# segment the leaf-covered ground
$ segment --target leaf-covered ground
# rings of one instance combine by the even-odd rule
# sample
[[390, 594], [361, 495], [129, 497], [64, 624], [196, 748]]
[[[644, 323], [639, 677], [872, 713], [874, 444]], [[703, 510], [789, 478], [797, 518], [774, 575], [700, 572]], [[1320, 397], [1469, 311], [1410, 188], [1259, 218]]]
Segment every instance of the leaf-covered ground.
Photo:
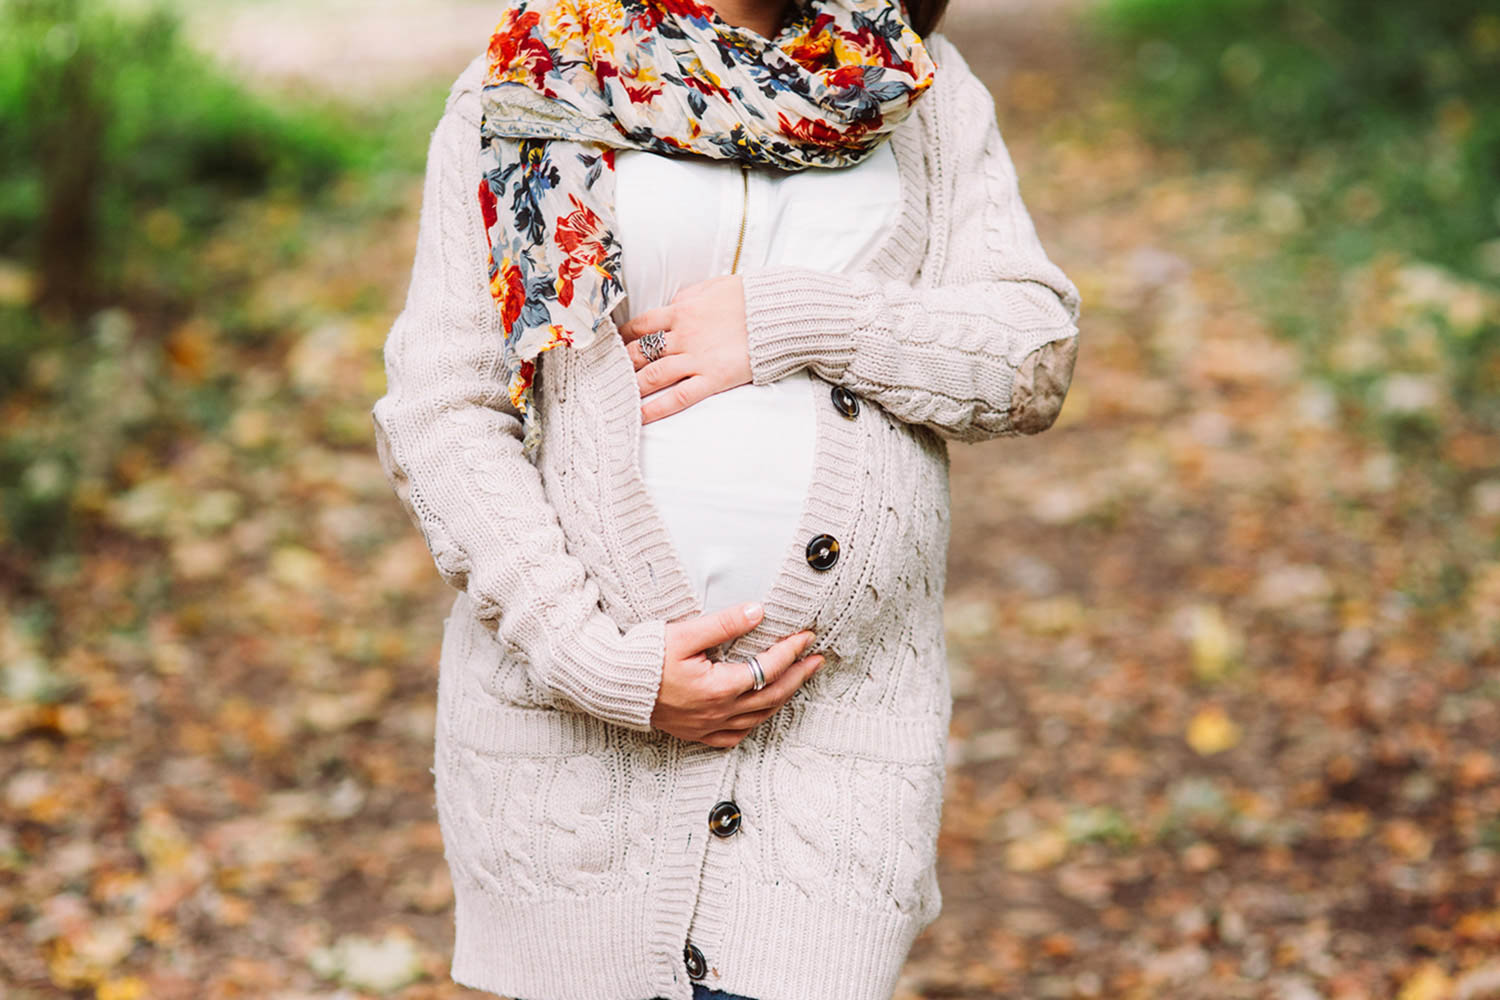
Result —
[[[941, 848], [944, 913], [913, 948], [900, 998], [1214, 998], [1468, 1000], [1500, 996], [1500, 568], [1487, 553], [1500, 526], [1500, 442], [1474, 429], [1438, 434], [1420, 460], [1356, 423], [1347, 399], [1307, 371], [1297, 347], [1270, 331], [1245, 266], [1276, 252], [1286, 202], [1235, 170], [1201, 172], [1182, 154], [1147, 147], [1111, 88], [1107, 62], [1087, 52], [1058, 7], [1014, 4], [956, 7], [948, 31], [997, 92], [1003, 128], [1040, 234], [1084, 294], [1083, 342], [1072, 389], [1058, 425], [1038, 437], [955, 447], [948, 615], [956, 706]], [[205, 256], [246, 277], [241, 311], [286, 333], [251, 348], [217, 337], [214, 305], [167, 330], [148, 359], [187, 381], [236, 372], [225, 434], [182, 441], [165, 463], [121, 454], [131, 487], [95, 500], [97, 520], [79, 559], [50, 562], [45, 578], [7, 581], [0, 643], [0, 993], [9, 998], [476, 997], [446, 980], [452, 903], [431, 796], [431, 756], [438, 636], [450, 597], [383, 479], [369, 438], [368, 405], [384, 390], [379, 347], [402, 296], [415, 234], [416, 177], [398, 214], [355, 219], [279, 202], [254, 206]], [[1429, 309], [1497, 310], [1492, 295], [1409, 261], [1384, 257], [1343, 279], [1360, 303], [1328, 336], [1354, 357], [1370, 323], [1402, 324]], [[1410, 387], [1390, 405], [1443, 413], [1444, 401]], [[257, 249], [290, 241], [302, 248], [290, 263], [258, 263]], [[128, 403], [134, 370], [124, 364], [110, 397]], [[27, 610], [41, 594], [60, 610], [48, 623]]]

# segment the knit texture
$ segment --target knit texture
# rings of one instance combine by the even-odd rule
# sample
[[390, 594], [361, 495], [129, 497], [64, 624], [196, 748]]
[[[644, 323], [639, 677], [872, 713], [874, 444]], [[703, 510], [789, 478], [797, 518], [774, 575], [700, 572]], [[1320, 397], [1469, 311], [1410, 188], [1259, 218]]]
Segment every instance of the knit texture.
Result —
[[[740, 660], [805, 627], [828, 662], [781, 710], [728, 751], [679, 740], [649, 726], [664, 657], [664, 624], [704, 611], [638, 469], [639, 396], [631, 360], [617, 334], [542, 355], [534, 400], [545, 432], [534, 463], [521, 454], [521, 422], [505, 391], [500, 320], [488, 294], [475, 157], [482, 59], [458, 78], [432, 140], [409, 300], [386, 341], [387, 394], [372, 407], [378, 452], [389, 479], [456, 595], [440, 653], [435, 769], [437, 810], [456, 897], [455, 982], [527, 1000], [691, 1000], [682, 947], [690, 940], [707, 958], [703, 985], [765, 1000], [887, 1000], [914, 938], [941, 909], [935, 862], [951, 704], [941, 614], [949, 533], [948, 444], [1042, 430], [1057, 413], [1075, 358], [1079, 292], [1045, 256], [1022, 202], [988, 92], [941, 33], [927, 41], [938, 69], [934, 85], [890, 138], [902, 176], [903, 204], [892, 232], [848, 273], [777, 267], [745, 274], [751, 369], [757, 383], [790, 376], [846, 385], [862, 402], [852, 419], [829, 401], [818, 407], [813, 483], [758, 627], [710, 655]], [[709, 834], [710, 808], [730, 797], [741, 807], [742, 827], [727, 839]], [[824, 532], [839, 540], [839, 560], [824, 572], [807, 564], [805, 544]]]

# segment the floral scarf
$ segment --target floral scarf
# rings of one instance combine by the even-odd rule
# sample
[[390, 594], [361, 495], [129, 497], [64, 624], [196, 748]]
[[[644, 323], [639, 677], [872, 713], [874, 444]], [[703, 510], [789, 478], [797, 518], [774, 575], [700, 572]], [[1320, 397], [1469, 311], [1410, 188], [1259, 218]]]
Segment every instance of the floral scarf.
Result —
[[594, 341], [623, 292], [620, 279], [621, 247], [614, 234], [615, 149], [622, 148], [768, 164], [784, 170], [852, 165], [876, 150], [933, 81], [934, 65], [897, 0], [789, 0], [789, 17], [773, 40], [726, 22], [701, 0], [512, 0], [491, 37], [482, 98], [480, 201], [489, 243], [490, 290], [503, 321], [509, 398], [524, 417], [523, 449], [530, 455], [540, 440], [530, 393], [539, 354], [561, 344], [582, 347]]

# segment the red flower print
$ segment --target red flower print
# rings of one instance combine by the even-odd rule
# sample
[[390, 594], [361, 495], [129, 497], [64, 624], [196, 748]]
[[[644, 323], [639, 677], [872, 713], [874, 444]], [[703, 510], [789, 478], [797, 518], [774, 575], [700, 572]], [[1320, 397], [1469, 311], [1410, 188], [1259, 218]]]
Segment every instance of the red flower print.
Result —
[[510, 335], [523, 307], [525, 298], [524, 281], [520, 269], [507, 257], [491, 279], [490, 292], [500, 309], [505, 333]]
[[552, 52], [545, 43], [533, 34], [540, 20], [540, 15], [534, 11], [518, 12], [513, 8], [505, 16], [492, 36], [488, 50], [488, 83], [507, 78], [517, 69], [530, 74], [533, 86], [539, 91], [550, 96], [551, 92], [545, 83], [546, 74], [554, 68]]
[[683, 84], [690, 86], [708, 96], [722, 98], [727, 100], [731, 98], [732, 94], [727, 88], [714, 85], [685, 72], [682, 76], [681, 80]]
[[661, 94], [663, 88], [661, 84], [635, 84], [632, 80], [622, 77], [621, 81], [632, 103], [639, 104], [648, 104], [656, 97]]
[[570, 305], [573, 297], [574, 283], [586, 268], [599, 266], [606, 258], [612, 236], [598, 216], [571, 193], [569, 199], [573, 206], [573, 211], [556, 219], [556, 242], [566, 255], [558, 270], [555, 286], [560, 304], [566, 307]]
[[840, 30], [839, 34], [849, 47], [858, 51], [864, 64], [888, 64], [894, 61], [894, 55], [885, 39], [869, 28], [861, 28], [853, 30]]
[[527, 360], [522, 360], [518, 366], [518, 370], [513, 376], [508, 388], [511, 404], [519, 410], [523, 410], [523, 396], [528, 387], [532, 384], [535, 367], [534, 362]]
[[647, 6], [660, 7], [662, 11], [679, 16], [695, 19], [709, 19], [716, 15], [712, 8], [695, 0], [648, 0]]
[[863, 137], [868, 130], [867, 126], [857, 123], [842, 131], [821, 120], [811, 119], [794, 121], [787, 118], [786, 113], [780, 113], [779, 118], [780, 129], [785, 134], [800, 141], [827, 148], [843, 148], [858, 149], [866, 145]]
[[845, 65], [839, 67], [826, 75], [825, 79], [828, 85], [833, 88], [863, 87], [865, 78], [865, 67], [858, 65]]
[[594, 75], [601, 91], [606, 89], [609, 77], [620, 77], [619, 70], [615, 63], [604, 57], [602, 52], [593, 52]]
[[652, 32], [660, 25], [663, 19], [663, 13], [660, 8], [650, 3], [642, 3], [627, 23], [628, 27], [638, 32]]
[[833, 36], [825, 29], [827, 24], [832, 21], [832, 15], [821, 14], [808, 32], [783, 47], [784, 51], [795, 61], [809, 71], [818, 71], [833, 59]]
[[487, 240], [490, 240], [490, 232], [498, 220], [496, 200], [487, 178], [481, 178], [478, 191], [478, 196], [482, 211], [486, 233]]
[[580, 265], [595, 265], [604, 260], [607, 254], [606, 247], [610, 234], [598, 216], [578, 199], [576, 195], [570, 193], [569, 198], [574, 207], [573, 211], [556, 219], [556, 242], [568, 255], [570, 259], [578, 261]]
[[573, 298], [575, 280], [582, 273], [583, 265], [571, 258], [567, 258], [559, 265], [557, 277], [554, 282], [554, 288], [560, 305], [567, 307], [571, 305]]

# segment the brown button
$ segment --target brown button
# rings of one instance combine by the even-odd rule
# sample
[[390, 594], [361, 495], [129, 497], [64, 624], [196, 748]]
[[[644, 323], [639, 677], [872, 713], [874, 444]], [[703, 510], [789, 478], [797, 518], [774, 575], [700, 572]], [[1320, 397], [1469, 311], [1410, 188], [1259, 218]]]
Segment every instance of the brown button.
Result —
[[809, 541], [806, 548], [806, 559], [810, 566], [819, 571], [825, 571], [831, 568], [837, 562], [839, 555], [839, 543], [833, 536], [826, 534], [819, 534]]
[[724, 838], [730, 837], [739, 829], [741, 820], [741, 813], [736, 803], [730, 800], [718, 802], [712, 809], [709, 816], [709, 829], [717, 836]]
[[702, 979], [707, 973], [706, 959], [700, 949], [689, 943], [684, 950], [684, 960], [689, 977], [694, 980]]
[[860, 404], [857, 396], [847, 388], [841, 385], [834, 385], [831, 389], [830, 395], [834, 404], [846, 418], [852, 419], [856, 417], [859, 411]]

